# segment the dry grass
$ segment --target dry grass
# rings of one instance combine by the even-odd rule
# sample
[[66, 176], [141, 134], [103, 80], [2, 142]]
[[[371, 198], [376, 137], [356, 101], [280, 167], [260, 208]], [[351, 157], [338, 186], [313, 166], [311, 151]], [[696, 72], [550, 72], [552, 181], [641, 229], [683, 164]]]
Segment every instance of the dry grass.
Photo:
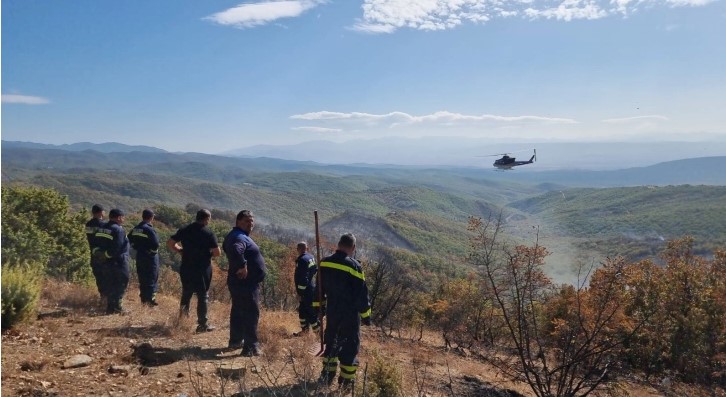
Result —
[[[160, 306], [152, 308], [140, 304], [137, 285], [130, 285], [125, 304], [130, 313], [124, 316], [98, 316], [94, 305], [87, 303], [96, 299], [95, 289], [54, 281], [47, 281], [41, 300], [41, 311], [60, 311], [59, 308], [67, 308], [62, 316], [47, 316], [2, 336], [3, 395], [29, 395], [30, 391], [52, 393], [47, 395], [144, 395], [233, 396], [278, 396], [303, 397], [319, 392], [332, 397], [338, 395], [337, 385], [319, 391], [315, 382], [322, 368], [321, 359], [309, 352], [318, 348], [318, 334], [308, 333], [299, 338], [290, 335], [300, 327], [296, 313], [262, 310], [259, 333], [264, 353], [263, 357], [245, 358], [239, 356], [239, 351], [229, 352], [225, 350], [228, 338], [229, 304], [217, 301], [210, 303], [209, 321], [219, 328], [214, 332], [195, 334], [196, 318], [194, 307], [190, 317], [179, 317], [179, 290], [157, 296]], [[440, 334], [427, 332], [420, 343], [407, 336], [391, 338], [375, 328], [363, 327], [357, 382], [360, 389], [364, 382], [380, 384], [386, 380], [400, 381], [403, 396], [451, 397], [495, 396], [491, 390], [510, 389], [524, 396], [533, 396], [527, 386], [501, 378], [495, 369], [479, 360], [478, 355], [444, 349]], [[685, 395], [703, 397], [726, 397], [722, 390], [697, 390], [674, 382], [669, 390], [640, 383], [627, 383], [627, 389], [632, 397]], [[155, 363], [146, 364], [147, 372], [131, 371], [128, 376], [107, 373], [110, 365], [137, 363], [131, 346], [146, 342], [153, 346]], [[89, 367], [72, 371], [60, 370], [60, 363], [74, 354], [89, 354], [94, 360]], [[216, 375], [221, 365], [244, 368], [245, 376], [230, 380]], [[44, 380], [46, 384], [28, 383], [30, 378]], [[195, 394], [195, 386], [201, 394]]]
[[87, 312], [91, 309], [101, 306], [101, 300], [95, 288], [88, 287], [72, 283], [49, 279], [44, 280], [41, 298], [52, 306], [65, 309], [71, 310], [75, 312]]
[[165, 294], [169, 295], [174, 294], [178, 294], [181, 289], [181, 283], [179, 273], [176, 272], [168, 266], [161, 266], [159, 270], [159, 274], [157, 283], [158, 287], [158, 294]]

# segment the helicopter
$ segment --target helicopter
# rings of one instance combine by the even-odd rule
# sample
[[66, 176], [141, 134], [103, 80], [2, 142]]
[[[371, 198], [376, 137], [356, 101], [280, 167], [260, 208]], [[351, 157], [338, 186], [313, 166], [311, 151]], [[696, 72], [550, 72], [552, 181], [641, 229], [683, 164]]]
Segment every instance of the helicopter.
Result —
[[533, 149], [534, 153], [532, 157], [527, 161], [516, 161], [516, 157], [509, 157], [510, 153], [495, 154], [490, 156], [503, 156], [499, 159], [495, 160], [493, 166], [499, 169], [504, 170], [511, 170], [513, 167], [522, 165], [531, 164], [536, 161], [536, 149]]

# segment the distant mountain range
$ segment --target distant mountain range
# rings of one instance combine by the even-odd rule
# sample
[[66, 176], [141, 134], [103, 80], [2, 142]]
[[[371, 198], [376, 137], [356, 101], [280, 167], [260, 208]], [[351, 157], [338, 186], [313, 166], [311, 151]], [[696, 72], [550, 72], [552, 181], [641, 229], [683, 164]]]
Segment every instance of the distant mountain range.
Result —
[[726, 184], [726, 155], [669, 161], [645, 167], [625, 167], [621, 170], [589, 171], [567, 169], [533, 172], [524, 167], [511, 171], [495, 171], [490, 168], [353, 164], [324, 164], [319, 162], [284, 160], [266, 157], [232, 157], [197, 153], [143, 152], [134, 151], [137, 147], [112, 143], [99, 145], [119, 151], [103, 152], [94, 149], [74, 150], [78, 145], [28, 147], [14, 142], [2, 142], [2, 187], [20, 184], [53, 188], [66, 195], [76, 208], [98, 202], [132, 211], [163, 205], [184, 208], [189, 204], [229, 211], [254, 208], [260, 224], [290, 230], [309, 230], [310, 214], [313, 209], [319, 210], [324, 235], [332, 239], [344, 229], [366, 236], [365, 240], [421, 254], [434, 245], [442, 258], [463, 257], [467, 250], [466, 222], [469, 216], [484, 217], [500, 213], [505, 214], [508, 233], [527, 242], [535, 230], [554, 254], [547, 262], [564, 279], [568, 278], [571, 263], [593, 257], [593, 252], [627, 254], [638, 258], [658, 251], [668, 239], [688, 234], [697, 237], [699, 252], [712, 252], [724, 239]]
[[[726, 156], [715, 156], [667, 161], [644, 167], [626, 167], [622, 169], [597, 171], [576, 169], [567, 169], [533, 172], [535, 165], [523, 166], [511, 171], [498, 171], [488, 167], [450, 167], [359, 164], [324, 164], [312, 161], [297, 161], [263, 157], [236, 157], [191, 153], [172, 153], [156, 148], [144, 146], [132, 146], [116, 143], [95, 144], [81, 143], [66, 145], [48, 145], [23, 142], [2, 141], [2, 166], [26, 169], [59, 169], [86, 168], [109, 170], [134, 167], [139, 171], [146, 171], [152, 164], [155, 173], [160, 173], [199, 178], [223, 182], [234, 182], [243, 180], [252, 172], [309, 172], [327, 175], [362, 175], [419, 180], [426, 185], [447, 185], [447, 179], [469, 178], [486, 183], [494, 182], [551, 185], [554, 190], [557, 186], [604, 187], [651, 185], [726, 185]], [[129, 164], [128, 153], [135, 151], [147, 152], [154, 155], [135, 158], [133, 167]], [[3, 180], [8, 175], [3, 171]]]
[[323, 141], [313, 141], [290, 145], [260, 145], [226, 151], [223, 155], [257, 157], [271, 157], [288, 160], [309, 161], [330, 164], [353, 164], [358, 163], [421, 166], [481, 167], [489, 168], [497, 157], [505, 152], [522, 159], [529, 159], [536, 148], [538, 161], [533, 165], [517, 168], [518, 172], [536, 172], [556, 170], [612, 170], [653, 165], [662, 162], [703, 157], [726, 156], [726, 141], [696, 142], [561, 142], [530, 143], [522, 142], [504, 144], [481, 139], [450, 137], [430, 137], [417, 139], [394, 138], [370, 140], [359, 140], [342, 143]]
[[52, 149], [72, 151], [79, 151], [92, 150], [103, 153], [122, 152], [134, 152], [132, 151], [157, 153], [166, 152], [165, 150], [154, 147], [141, 145], [129, 145], [113, 142], [102, 143], [98, 144], [87, 142], [82, 142], [70, 144], [55, 145], [30, 142], [14, 141], [7, 141], [3, 140], [2, 145], [3, 149], [8, 148]]

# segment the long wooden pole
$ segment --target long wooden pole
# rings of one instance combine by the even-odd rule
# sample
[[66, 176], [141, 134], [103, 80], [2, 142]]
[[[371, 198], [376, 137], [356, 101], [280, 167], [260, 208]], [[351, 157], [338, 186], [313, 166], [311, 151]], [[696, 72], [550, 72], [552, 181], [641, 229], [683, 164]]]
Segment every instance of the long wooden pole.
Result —
[[319, 224], [318, 211], [314, 209], [315, 228], [315, 232], [318, 270], [317, 271], [317, 286], [319, 307], [318, 312], [318, 317], [320, 325], [319, 332], [321, 348], [317, 355], [318, 356], [322, 355], [324, 351], [324, 326], [322, 291], [321, 261], [321, 253], [319, 229]]

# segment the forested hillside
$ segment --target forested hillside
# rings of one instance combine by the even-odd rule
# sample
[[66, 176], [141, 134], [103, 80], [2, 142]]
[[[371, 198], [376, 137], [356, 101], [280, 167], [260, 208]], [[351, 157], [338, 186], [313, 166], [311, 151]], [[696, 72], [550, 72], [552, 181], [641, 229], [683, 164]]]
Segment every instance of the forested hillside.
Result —
[[[140, 152], [131, 151], [104, 153], [92, 150], [79, 151], [31, 148], [26, 145], [3, 145], [2, 176], [4, 183], [19, 183], [53, 188], [69, 196], [72, 205], [79, 208], [99, 202], [136, 211], [147, 206], [162, 204], [182, 208], [190, 203], [222, 210], [255, 209], [261, 222], [282, 229], [311, 232], [311, 211], [316, 208], [320, 213], [324, 233], [331, 239], [345, 227], [366, 234], [366, 244], [391, 245], [417, 254], [434, 247], [438, 256], [444, 258], [465, 258], [467, 246], [466, 220], [469, 216], [486, 217], [501, 212], [509, 224], [511, 235], [531, 240], [526, 231], [534, 226], [548, 237], [555, 255], [547, 261], [552, 268], [562, 269], [571, 268], [577, 256], [595, 258], [619, 254], [635, 259], [651, 255], [662, 248], [666, 240], [689, 235], [696, 237], [696, 251], [706, 254], [713, 251], [726, 237], [723, 203], [726, 199], [724, 187], [692, 185], [596, 189], [567, 188], [567, 183], [581, 184], [587, 181], [595, 185], [621, 178], [626, 185], [653, 178], [653, 174], [666, 183], [670, 174], [675, 181], [702, 169], [701, 176], [709, 174], [721, 158], [672, 162], [645, 168], [597, 173], [570, 172], [570, 180], [562, 173], [494, 173], [471, 169], [432, 169], [354, 165], [334, 166], [264, 158], [235, 158], [194, 153]], [[387, 240], [391, 232], [396, 234], [395, 240]]]
[[[568, 384], [603, 390], [615, 379], [596, 375], [604, 371], [619, 373], [623, 369], [661, 375], [674, 370], [682, 380], [703, 385], [718, 384], [726, 371], [719, 363], [725, 346], [722, 337], [713, 336], [724, 328], [722, 274], [724, 261], [726, 187], [689, 185], [603, 188], [570, 188], [545, 180], [525, 184], [490, 180], [467, 171], [365, 167], [334, 167], [261, 159], [233, 159], [202, 155], [158, 154], [122, 153], [75, 152], [39, 149], [3, 150], [3, 279], [4, 325], [27, 320], [39, 297], [40, 276], [71, 280], [80, 284], [91, 282], [84, 259], [89, 254], [83, 236], [83, 223], [93, 202], [128, 211], [127, 228], [139, 220], [140, 209], [152, 207], [156, 212], [155, 226], [163, 242], [202, 206], [212, 210], [211, 230], [222, 239], [240, 208], [253, 209], [259, 222], [254, 234], [270, 270], [262, 297], [264, 306], [287, 309], [295, 305], [291, 280], [294, 242], [314, 239], [312, 210], [320, 211], [323, 254], [330, 253], [339, 234], [351, 231], [359, 237], [358, 257], [363, 263], [374, 309], [371, 318], [385, 337], [407, 334], [421, 342], [425, 331], [439, 334], [445, 348], [476, 350], [475, 360], [489, 362], [512, 380], [535, 374], [548, 380], [528, 383], [533, 390], [547, 389], [561, 378]], [[160, 249], [162, 294], [178, 293], [177, 256], [165, 248]], [[566, 272], [589, 275], [589, 284], [562, 285]], [[225, 302], [229, 296], [222, 281], [209, 289], [213, 300]], [[674, 349], [672, 341], [688, 339], [690, 343]], [[516, 350], [523, 343], [534, 343], [537, 349]], [[219, 270], [226, 271], [226, 259], [218, 259]], [[685, 310], [702, 316], [675, 316]], [[687, 286], [676, 282], [688, 274]], [[40, 252], [33, 248], [37, 243], [48, 249]], [[524, 341], [521, 335], [542, 335]], [[570, 396], [565, 390], [550, 395]], [[527, 321], [530, 315], [545, 321]]]
[[571, 189], [549, 193], [510, 203], [511, 207], [536, 216], [548, 224], [556, 225], [558, 234], [580, 239], [583, 248], [596, 248], [604, 254], [610, 256], [623, 255], [636, 259], [654, 255], [664, 247], [666, 241], [689, 235], [695, 237], [697, 252], [707, 255], [724, 246], [726, 235], [726, 186], [700, 186], [682, 185], [659, 187], [655, 186], [600, 189]]

